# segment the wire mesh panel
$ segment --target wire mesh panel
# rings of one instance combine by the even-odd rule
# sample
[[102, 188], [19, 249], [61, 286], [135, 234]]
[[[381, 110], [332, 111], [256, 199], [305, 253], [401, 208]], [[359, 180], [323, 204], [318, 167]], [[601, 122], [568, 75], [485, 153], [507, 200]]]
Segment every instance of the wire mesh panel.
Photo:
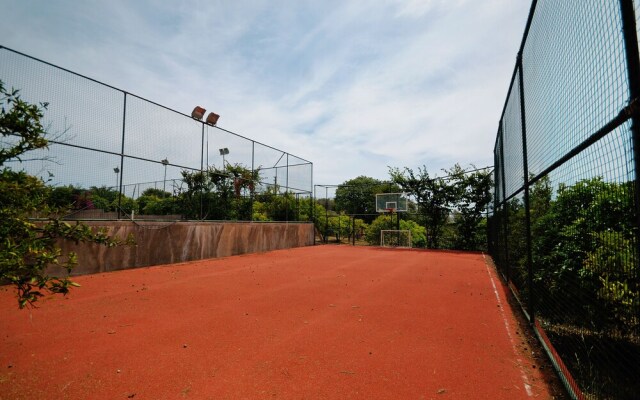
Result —
[[286, 171], [281, 171], [286, 169], [286, 153], [273, 148], [269, 146], [258, 143], [255, 143], [254, 148], [254, 155], [253, 164], [255, 169], [259, 169], [260, 173], [259, 181], [264, 191], [268, 188], [279, 190], [279, 187], [284, 185], [286, 181]]
[[[640, 89], [640, 61], [637, 56], [638, 28], [632, 24], [637, 20], [638, 0], [568, 2], [541, 0], [534, 4], [501, 120], [494, 152], [496, 184], [493, 215], [490, 226], [491, 250], [496, 264], [520, 299], [572, 397], [600, 399], [635, 399], [640, 390], [640, 290], [637, 156], [633, 143], [640, 143], [640, 117], [635, 107]], [[502, 194], [501, 180], [506, 188]]]
[[494, 200], [494, 206], [503, 202], [505, 197], [503, 189], [504, 175], [504, 170], [502, 167], [503, 163], [503, 159], [502, 155], [503, 151], [502, 140], [502, 127], [500, 127], [497, 137], [494, 152], [494, 165], [496, 166], [500, 165], [500, 168], [494, 168], [493, 177], [494, 175], [494, 187], [492, 199]]
[[288, 187], [293, 191], [299, 193], [311, 193], [313, 189], [309, 185], [312, 180], [312, 173], [311, 164], [307, 161], [298, 157], [288, 154], [288, 160], [287, 177]]
[[504, 159], [504, 170], [500, 173], [504, 175], [505, 197], [509, 197], [524, 187], [524, 181], [523, 151], [522, 128], [520, 106], [520, 97], [519, 93], [520, 89], [517, 73], [514, 79], [514, 83], [509, 94], [501, 126], [502, 130], [502, 155]]
[[508, 250], [509, 273], [509, 277], [518, 291], [516, 295], [524, 305], [529, 301], [529, 290], [527, 283], [529, 277], [526, 260], [527, 258], [525, 212], [524, 195], [521, 193], [506, 201], [504, 215], [506, 227], [505, 228], [507, 235], [504, 240], [505, 245]]
[[508, 266], [509, 264], [506, 240], [507, 236], [505, 233], [506, 223], [506, 210], [502, 205], [501, 207], [495, 208], [493, 213], [490, 218], [490, 229], [489, 233], [492, 244], [491, 249], [491, 254], [497, 268], [504, 278], [508, 278]]
[[627, 162], [632, 156], [628, 144], [631, 134], [627, 123], [537, 182], [532, 189], [532, 218], [535, 297], [538, 323], [545, 329], [550, 340], [584, 393], [602, 398], [632, 398], [640, 392], [639, 367], [637, 362], [640, 358], [639, 327], [639, 309], [636, 229], [633, 222], [634, 209], [633, 186], [634, 172], [628, 168]]
[[[148, 101], [128, 94], [126, 101], [126, 117], [124, 141], [124, 154], [156, 162], [160, 164], [162, 160], [168, 160], [169, 164], [191, 169], [200, 169], [202, 158], [202, 130], [203, 126], [201, 122]], [[147, 177], [131, 178], [136, 181], [147, 181]], [[135, 170], [136, 175], [143, 171]], [[151, 164], [149, 168], [155, 169]]]
[[640, 0], [633, 0], [634, 10], [635, 8], [636, 24], [636, 41], [637, 39], [639, 43], [640, 41]]
[[554, 162], [566, 154], [615, 117], [629, 100], [626, 64], [620, 14], [620, 4], [616, 1], [556, 1], [547, 0], [538, 2], [527, 40], [522, 54], [529, 163], [529, 171], [534, 174], [541, 173]]
[[123, 103], [124, 93], [102, 84], [8, 50], [0, 47], [0, 77], [4, 82], [6, 87], [18, 89], [23, 100], [35, 104], [48, 103], [43, 123], [49, 133], [48, 139], [76, 146], [82, 146], [98, 150], [119, 153], [121, 149], [123, 116]]
[[225, 130], [209, 126], [206, 126], [205, 133], [205, 161], [206, 165], [222, 170], [229, 165], [238, 165], [248, 169], [252, 169], [252, 160], [254, 148], [251, 140], [245, 138]]
[[315, 195], [316, 202], [322, 206], [319, 210], [322, 213], [315, 216], [316, 224], [321, 241], [328, 242], [331, 236], [334, 236], [336, 241], [339, 241], [340, 227], [336, 228], [336, 220], [340, 226], [341, 225], [341, 221], [338, 217], [337, 221], [335, 217], [340, 215], [340, 211], [336, 205], [336, 192], [339, 186], [331, 185], [320, 185], [315, 187]]

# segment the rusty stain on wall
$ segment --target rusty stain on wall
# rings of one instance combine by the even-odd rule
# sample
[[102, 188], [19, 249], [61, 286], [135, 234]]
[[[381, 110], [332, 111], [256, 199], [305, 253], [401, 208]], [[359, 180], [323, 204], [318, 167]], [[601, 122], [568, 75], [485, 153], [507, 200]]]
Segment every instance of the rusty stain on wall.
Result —
[[[205, 259], [313, 245], [314, 241], [314, 229], [312, 223], [254, 223], [232, 222], [187, 222], [113, 221], [86, 221], [85, 224], [96, 228], [105, 227], [110, 235], [114, 235], [124, 239], [131, 234], [135, 241], [135, 245], [126, 245], [110, 248], [95, 244], [77, 244], [66, 241], [60, 243], [63, 253], [74, 251], [78, 256], [78, 266], [72, 271], [72, 275], [79, 275]], [[51, 269], [50, 274], [62, 274], [59, 270]]]

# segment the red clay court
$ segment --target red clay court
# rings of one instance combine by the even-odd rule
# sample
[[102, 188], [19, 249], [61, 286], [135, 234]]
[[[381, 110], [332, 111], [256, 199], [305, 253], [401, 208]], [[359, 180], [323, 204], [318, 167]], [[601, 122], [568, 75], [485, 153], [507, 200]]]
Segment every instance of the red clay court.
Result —
[[517, 324], [495, 272], [481, 254], [339, 246], [316, 246], [265, 253], [77, 277], [76, 281], [83, 285], [66, 298], [54, 297], [44, 300], [36, 311], [19, 310], [13, 293], [0, 289], [0, 399], [342, 399], [550, 399], [549, 390], [522, 343]]

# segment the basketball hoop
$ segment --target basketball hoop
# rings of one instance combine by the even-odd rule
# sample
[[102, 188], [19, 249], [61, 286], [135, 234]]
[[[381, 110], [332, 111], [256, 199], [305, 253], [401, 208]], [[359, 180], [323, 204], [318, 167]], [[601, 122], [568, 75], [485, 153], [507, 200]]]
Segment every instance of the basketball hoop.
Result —
[[407, 196], [403, 193], [380, 193], [376, 195], [376, 212], [381, 213], [386, 213], [393, 214], [407, 212], [408, 210], [408, 201]]

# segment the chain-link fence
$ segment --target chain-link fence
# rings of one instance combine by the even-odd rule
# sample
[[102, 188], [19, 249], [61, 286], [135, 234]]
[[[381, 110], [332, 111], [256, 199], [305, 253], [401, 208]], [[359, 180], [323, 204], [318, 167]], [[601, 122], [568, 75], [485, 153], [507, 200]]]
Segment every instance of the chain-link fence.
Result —
[[[323, 243], [336, 243], [358, 245], [370, 245], [379, 243], [367, 241], [366, 230], [372, 222], [381, 215], [375, 208], [375, 199], [376, 187], [384, 185], [359, 185], [355, 186], [343, 184], [344, 185], [314, 185], [314, 195], [316, 204], [314, 218], [316, 229], [316, 241]], [[348, 191], [348, 195], [355, 205], [351, 207], [341, 199], [341, 192]]]
[[637, 399], [640, 392], [640, 340], [639, 195], [638, 164], [640, 117], [638, 110], [640, 90], [640, 60], [638, 56], [637, 3], [630, 0], [590, 1], [548, 1], [533, 2], [496, 138], [494, 204], [489, 226], [489, 247], [499, 271], [510, 284], [574, 399]]
[[[22, 161], [16, 160], [8, 165], [40, 177], [54, 188], [52, 198], [61, 205], [73, 204], [68, 218], [107, 219], [120, 218], [238, 220], [254, 221], [310, 219], [313, 165], [309, 161], [218, 127], [116, 88], [48, 63], [0, 46], [0, 78], [7, 88], [19, 89], [22, 100], [36, 104], [47, 103], [44, 120], [49, 142], [48, 149], [30, 152]], [[11, 145], [11, 137], [3, 138], [2, 146]]]
[[[355, 245], [381, 245], [381, 230], [411, 231], [411, 247], [419, 248], [487, 251], [487, 205], [491, 203], [487, 188], [491, 187], [491, 174], [488, 167], [463, 170], [458, 166], [451, 170], [443, 170], [445, 176], [431, 177], [423, 170], [409, 179], [406, 170], [400, 171], [396, 181], [381, 181], [368, 177], [359, 177], [338, 185], [314, 185], [315, 202], [314, 219], [316, 227], [316, 240], [325, 243], [339, 243]], [[406, 210], [393, 211], [381, 210], [376, 204], [376, 194], [395, 193], [406, 200]]]

